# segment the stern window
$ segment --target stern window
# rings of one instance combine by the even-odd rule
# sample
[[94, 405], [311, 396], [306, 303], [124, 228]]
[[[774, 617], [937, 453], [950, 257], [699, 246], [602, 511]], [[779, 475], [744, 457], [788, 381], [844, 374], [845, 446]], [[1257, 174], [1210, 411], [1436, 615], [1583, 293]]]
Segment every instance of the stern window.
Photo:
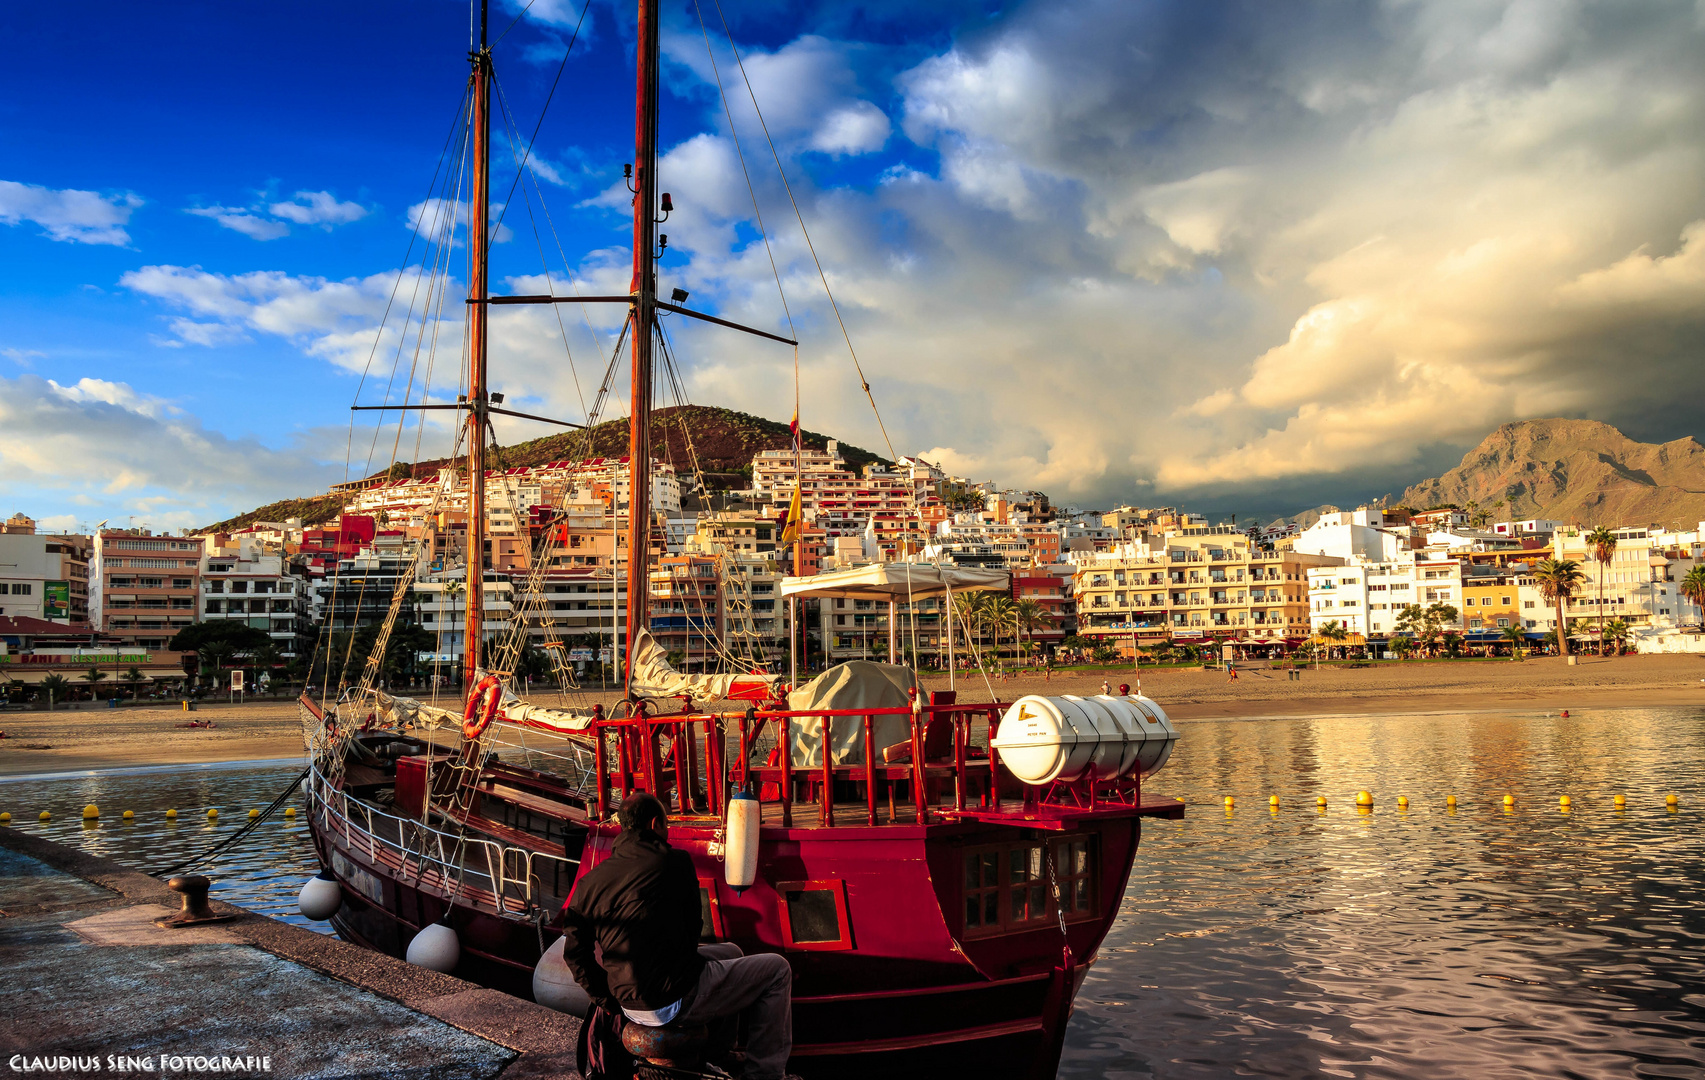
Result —
[[839, 951], [853, 948], [844, 882], [841, 878], [822, 881], [776, 883], [776, 890], [785, 917], [782, 922], [786, 944], [791, 948], [816, 951]]

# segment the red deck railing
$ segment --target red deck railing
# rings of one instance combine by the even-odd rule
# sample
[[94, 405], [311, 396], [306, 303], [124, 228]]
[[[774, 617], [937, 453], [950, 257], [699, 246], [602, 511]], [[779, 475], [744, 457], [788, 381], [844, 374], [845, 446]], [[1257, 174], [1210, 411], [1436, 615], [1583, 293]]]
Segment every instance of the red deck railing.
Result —
[[[887, 802], [889, 822], [898, 822], [894, 789], [903, 785], [911, 807], [907, 817], [926, 825], [937, 816], [1029, 818], [1048, 811], [1069, 813], [1126, 812], [1141, 805], [1141, 781], [1134, 776], [1105, 781], [1089, 779], [1040, 787], [1023, 784], [1005, 769], [993, 744], [1006, 705], [917, 702], [910, 706], [798, 711], [749, 707], [743, 712], [608, 717], [596, 706], [591, 731], [595, 745], [595, 804], [598, 818], [608, 817], [612, 795], [623, 798], [640, 789], [659, 796], [676, 814], [723, 817], [731, 794], [743, 789], [778, 811], [781, 826], [793, 827], [796, 810], [815, 804], [816, 827], [836, 827], [837, 786], [863, 789], [843, 806], [863, 804], [864, 825], [879, 825], [882, 803]], [[795, 767], [791, 751], [795, 721], [817, 720], [821, 734], [820, 763]], [[879, 717], [905, 717], [909, 739], [883, 748], [876, 745], [875, 726]], [[857, 719], [857, 740], [840, 765], [834, 762], [834, 720]], [[774, 763], [754, 764], [766, 728], [774, 734]]]

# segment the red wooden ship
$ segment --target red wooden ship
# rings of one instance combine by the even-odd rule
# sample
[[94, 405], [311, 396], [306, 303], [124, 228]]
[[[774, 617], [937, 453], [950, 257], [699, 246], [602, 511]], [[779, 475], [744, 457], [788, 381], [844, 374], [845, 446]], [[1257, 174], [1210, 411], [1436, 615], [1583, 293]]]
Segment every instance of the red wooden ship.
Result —
[[[1037, 1078], [1055, 1075], [1074, 995], [1118, 911], [1146, 816], [1179, 817], [1182, 803], [1145, 795], [1141, 777], [1162, 765], [1176, 733], [1148, 698], [1025, 698], [1014, 704], [960, 704], [953, 693], [920, 694], [913, 673], [899, 664], [850, 663], [794, 691], [767, 674], [687, 675], [672, 671], [647, 632], [650, 582], [645, 562], [627, 573], [626, 698], [615, 708], [553, 709], [523, 701], [482, 646], [486, 566], [467, 558], [464, 708], [450, 711], [379, 691], [375, 661], [357, 683], [300, 699], [309, 750], [308, 819], [324, 872], [303, 889], [303, 909], [351, 941], [526, 997], [562, 983], [552, 948], [575, 879], [605, 856], [617, 831], [612, 810], [632, 790], [655, 792], [671, 810], [670, 843], [691, 852], [699, 871], [707, 937], [788, 956], [795, 978], [793, 1071], [811, 1080], [893, 1067], [907, 1076], [938, 1068]], [[660, 310], [703, 316], [657, 298], [653, 262], [657, 210], [658, 0], [639, 0], [633, 276], [630, 296], [570, 300], [627, 303], [633, 383], [627, 552], [650, 552], [650, 423], [654, 326]], [[465, 414], [469, 484], [468, 553], [484, 551], [485, 425], [496, 408], [486, 384], [486, 315], [493, 302], [553, 302], [553, 297], [493, 297], [486, 292], [492, 63], [483, 3], [468, 100], [473, 161]], [[1006, 588], [1004, 573], [902, 561], [785, 582], [793, 603], [812, 595], [918, 601], [963, 590]], [[410, 581], [400, 583], [375, 649], [381, 655]]]

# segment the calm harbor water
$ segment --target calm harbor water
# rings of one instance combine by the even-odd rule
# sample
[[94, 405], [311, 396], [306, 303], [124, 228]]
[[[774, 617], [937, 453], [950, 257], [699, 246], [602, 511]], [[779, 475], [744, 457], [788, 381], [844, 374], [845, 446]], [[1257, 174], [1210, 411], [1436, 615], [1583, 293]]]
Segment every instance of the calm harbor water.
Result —
[[[1376, 1077], [1705, 1077], [1705, 708], [1583, 711], [1567, 719], [1535, 712], [1191, 722], [1153, 790], [1187, 799], [1185, 820], [1148, 825], [1121, 913], [1079, 997], [1060, 1074], [1063, 1078]], [[301, 766], [284, 763], [140, 770], [0, 782], [0, 803], [18, 826], [142, 868], [155, 868], [212, 846], [286, 786]], [[316, 867], [305, 827], [277, 817], [213, 869], [217, 896], [319, 930], [295, 913], [295, 892]], [[86, 827], [77, 817], [87, 801], [102, 807], [102, 823]], [[1358, 789], [1376, 796], [1371, 814], [1353, 807]]]

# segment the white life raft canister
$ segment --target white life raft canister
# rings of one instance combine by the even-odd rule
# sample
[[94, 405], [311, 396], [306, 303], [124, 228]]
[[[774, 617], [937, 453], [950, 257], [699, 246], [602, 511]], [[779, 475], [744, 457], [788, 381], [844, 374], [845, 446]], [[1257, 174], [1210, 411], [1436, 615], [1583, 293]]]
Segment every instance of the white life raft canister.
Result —
[[1102, 695], [1090, 698], [1030, 695], [1020, 698], [1007, 711], [991, 744], [1000, 754], [1002, 763], [1020, 780], [1030, 785], [1077, 781], [1087, 776], [1100, 780], [1151, 774], [1161, 768], [1169, 757], [1178, 733], [1161, 707], [1152, 699], [1136, 695], [1121, 697]]

